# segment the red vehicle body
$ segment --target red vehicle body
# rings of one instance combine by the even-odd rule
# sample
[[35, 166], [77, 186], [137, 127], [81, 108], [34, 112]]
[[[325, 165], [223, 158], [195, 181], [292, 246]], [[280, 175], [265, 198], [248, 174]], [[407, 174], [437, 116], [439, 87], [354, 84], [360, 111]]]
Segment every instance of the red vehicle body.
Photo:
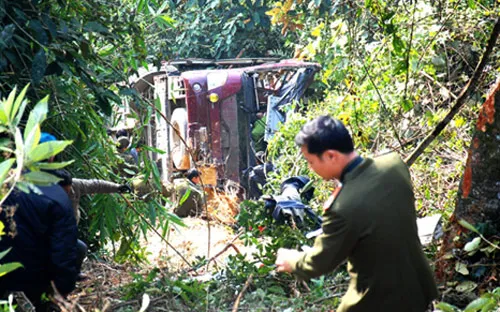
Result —
[[[269, 140], [279, 123], [285, 121], [287, 107], [300, 99], [320, 68], [318, 64], [292, 60], [281, 61], [265, 59], [240, 59], [230, 61], [187, 60], [166, 64], [162, 70], [147, 73], [132, 81], [136, 89], [146, 97], [160, 99], [162, 117], [155, 116], [145, 134], [146, 143], [167, 152], [163, 154], [151, 154], [152, 158], [156, 160], [161, 170], [163, 179], [169, 179], [175, 171], [182, 171], [194, 167], [201, 169], [203, 183], [219, 186], [229, 183], [239, 185], [242, 181], [244, 169], [257, 165], [251, 133], [259, 112], [267, 114], [265, 140]], [[186, 70], [195, 67], [203, 69]]]

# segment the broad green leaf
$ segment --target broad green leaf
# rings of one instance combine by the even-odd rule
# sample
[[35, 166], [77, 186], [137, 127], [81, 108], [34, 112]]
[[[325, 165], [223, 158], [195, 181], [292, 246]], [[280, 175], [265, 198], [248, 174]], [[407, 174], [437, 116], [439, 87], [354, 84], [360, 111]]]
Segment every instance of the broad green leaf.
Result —
[[140, 13], [143, 11], [145, 4], [146, 1], [144, 0], [139, 0], [138, 3], [137, 8], [137, 12]]
[[41, 136], [41, 131], [39, 125], [39, 123], [32, 128], [32, 130], [25, 139], [24, 145], [24, 149], [25, 155], [29, 156], [32, 150], [37, 146]]
[[[498, 287], [494, 289], [492, 293], [496, 296], [500, 296], [500, 287]], [[499, 298], [500, 300], [500, 297], [498, 297]]]
[[466, 244], [463, 249], [464, 251], [469, 252], [475, 251], [479, 249], [481, 242], [481, 238], [479, 237], [475, 237], [474, 239]]
[[154, 147], [148, 146], [142, 146], [143, 149], [147, 151], [149, 151], [160, 154], [164, 154], [167, 152], [165, 151]]
[[13, 263], [8, 263], [0, 265], [0, 277], [18, 268], [22, 267], [24, 266], [20, 263], [16, 262], [11, 262]]
[[[24, 107], [26, 106], [27, 100], [25, 100], [25, 96], [29, 85], [28, 83], [19, 94], [16, 99], [13, 106], [11, 113], [10, 111], [9, 119], [13, 121], [17, 114], [18, 116], [18, 111], [22, 104], [24, 103]], [[21, 110], [24, 111], [24, 109]], [[23, 113], [22, 111], [21, 115]], [[17, 124], [14, 125], [17, 126]]]
[[153, 178], [155, 182], [155, 184], [157, 188], [161, 188], [161, 176], [157, 166], [156, 163], [152, 163], [152, 166]]
[[98, 54], [103, 57], [110, 55], [115, 49], [116, 48], [112, 45], [107, 45], [103, 47], [98, 51]]
[[436, 306], [436, 308], [444, 312], [456, 312], [460, 310], [456, 307], [452, 305], [445, 302], [439, 302]]
[[54, 170], [63, 168], [69, 165], [74, 162], [74, 160], [70, 160], [72, 161], [60, 162], [47, 163], [45, 162], [41, 163], [37, 163], [33, 165], [33, 167], [44, 170]]
[[123, 171], [128, 174], [131, 175], [135, 175], [136, 173], [135, 171], [125, 168], [123, 168]]
[[36, 162], [43, 160], [49, 159], [51, 157], [56, 155], [65, 149], [69, 145], [74, 141], [68, 140], [62, 141], [51, 141], [42, 143], [36, 146], [27, 157], [31, 163]]
[[23, 179], [28, 182], [32, 183], [36, 185], [40, 185], [44, 186], [54, 184], [61, 180], [60, 178], [49, 173], [41, 171], [33, 171], [27, 173], [23, 175]]
[[1, 163], [0, 164], [0, 184], [4, 184], [3, 183], [8, 173], [15, 161], [15, 158], [11, 158], [6, 160]]
[[[496, 299], [490, 298], [489, 300], [481, 310], [481, 312], [498, 312], [499, 310], [494, 308], [498, 308], [499, 304]], [[499, 299], [498, 301], [500, 301]]]
[[167, 212], [167, 216], [169, 220], [170, 221], [177, 225], [184, 227], [186, 227], [186, 225], [180, 217], [174, 214]]
[[476, 4], [474, 0], [467, 0], [468, 5], [470, 9], [474, 9], [476, 8]]
[[463, 263], [459, 262], [456, 262], [455, 268], [456, 269], [454, 270], [463, 275], [467, 275], [469, 274], [469, 270], [467, 269], [467, 265]]
[[154, 19], [157, 24], [161, 26], [165, 26], [169, 28], [175, 27], [174, 26], [175, 20], [164, 14], [161, 14], [157, 16]]
[[477, 298], [468, 304], [466, 308], [465, 308], [463, 312], [476, 312], [480, 310], [490, 302], [490, 298]]
[[[1, 259], [13, 248], [7, 248], [9, 249], [0, 252], [0, 259]], [[1, 224], [2, 227], [1, 232], [3, 233], [4, 226], [2, 222]]]
[[13, 106], [15, 95], [18, 87], [14, 87], [14, 88], [10, 93], [7, 99], [1, 101], [0, 114], [0, 122], [5, 125], [7, 125], [9, 120], [10, 112], [12, 106]]
[[459, 292], [470, 292], [477, 288], [477, 284], [471, 281], [465, 281], [456, 286], [456, 290]]
[[19, 124], [24, 114], [25, 110], [26, 107], [29, 102], [26, 98], [25, 100], [21, 101], [20, 107], [17, 110], [17, 114], [12, 120], [12, 126], [17, 127]]
[[31, 77], [34, 85], [39, 85], [44, 76], [47, 65], [46, 54], [44, 48], [41, 48], [35, 55], [33, 59], [31, 73]]
[[28, 121], [25, 128], [24, 133], [24, 140], [26, 141], [27, 138], [30, 133], [35, 126], [40, 124], [45, 120], [48, 110], [48, 100], [49, 96], [44, 97], [41, 101], [39, 101], [31, 111], [28, 118]]
[[30, 193], [29, 183], [22, 181], [18, 181], [16, 184], [16, 188], [17, 188], [22, 191], [26, 193]]
[[461, 226], [475, 233], [480, 234], [478, 230], [472, 225], [463, 219], [461, 219], [457, 221]]
[[410, 111], [413, 107], [414, 105], [412, 101], [408, 99], [402, 101], [402, 107], [405, 112], [406, 112]]
[[106, 27], [99, 23], [94, 21], [91, 21], [86, 24], [84, 28], [87, 32], [88, 31], [105, 34], [108, 33], [108, 29]]
[[189, 197], [191, 193], [191, 188], [187, 188], [186, 192], [184, 194], [180, 200], [179, 203], [179, 205], [182, 205]]

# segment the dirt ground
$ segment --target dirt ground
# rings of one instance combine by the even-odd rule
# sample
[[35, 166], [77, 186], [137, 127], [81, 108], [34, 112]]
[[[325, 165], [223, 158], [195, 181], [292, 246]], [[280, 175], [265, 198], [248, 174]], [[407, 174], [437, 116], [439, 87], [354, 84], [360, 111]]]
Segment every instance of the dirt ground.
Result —
[[227, 256], [242, 253], [250, 257], [254, 250], [245, 246], [239, 237], [241, 232], [236, 232], [234, 216], [238, 213], [237, 204], [233, 197], [224, 195], [216, 196], [212, 194], [208, 203], [208, 209], [211, 221], [205, 219], [190, 217], [183, 219], [186, 227], [172, 226], [167, 235], [166, 239], [182, 256], [180, 256], [152, 230], [142, 244], [146, 247], [148, 263], [140, 267], [129, 265], [121, 265], [111, 262], [103, 262], [87, 259], [84, 263], [83, 272], [89, 277], [85, 280], [77, 283], [77, 288], [69, 298], [71, 307], [81, 311], [93, 311], [97, 309], [101, 311], [113, 311], [128, 306], [135, 307], [137, 311], [140, 304], [139, 300], [123, 301], [123, 287], [133, 281], [132, 273], [146, 275], [152, 268], [158, 268], [164, 273], [188, 272], [188, 275], [201, 277], [205, 275], [207, 267], [203, 266], [194, 271], [188, 263], [196, 262], [198, 256], [212, 259], [208, 270], [212, 271], [223, 266]]

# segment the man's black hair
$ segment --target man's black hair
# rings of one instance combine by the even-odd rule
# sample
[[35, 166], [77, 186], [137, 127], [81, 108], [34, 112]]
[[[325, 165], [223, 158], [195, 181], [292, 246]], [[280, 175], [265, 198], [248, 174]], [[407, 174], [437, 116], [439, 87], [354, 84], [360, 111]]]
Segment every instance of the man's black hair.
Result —
[[351, 153], [354, 149], [352, 138], [348, 131], [341, 121], [338, 120], [329, 116], [321, 116], [305, 124], [295, 138], [295, 143], [300, 146], [306, 146], [309, 153], [320, 156], [327, 150], [335, 150], [345, 154]]
[[128, 137], [128, 131], [124, 129], [121, 129], [117, 131], [115, 135], [117, 139], [118, 138], [123, 136]]
[[68, 171], [63, 169], [58, 169], [60, 170], [56, 170], [50, 171], [48, 172], [56, 176], [61, 179], [58, 183], [59, 185], [63, 187], [65, 186], [72, 185], [72, 175]]
[[188, 170], [185, 175], [186, 178], [190, 180], [191, 180], [196, 177], [199, 177], [200, 176], [200, 172], [197, 170], [193, 168], [189, 170]]

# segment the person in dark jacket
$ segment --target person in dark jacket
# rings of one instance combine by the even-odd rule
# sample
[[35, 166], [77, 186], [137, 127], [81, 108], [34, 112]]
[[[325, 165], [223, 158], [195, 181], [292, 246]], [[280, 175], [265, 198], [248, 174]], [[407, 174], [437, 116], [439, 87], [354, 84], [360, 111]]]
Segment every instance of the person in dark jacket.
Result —
[[[82, 179], [72, 178], [71, 174], [66, 170], [57, 170], [50, 172], [61, 179], [58, 184], [62, 187], [68, 195], [72, 204], [73, 211], [78, 225], [80, 218], [79, 203], [81, 195], [87, 195], [99, 193], [118, 193], [131, 192], [131, 188], [125, 184], [120, 185], [109, 181], [94, 179]], [[77, 260], [78, 280], [82, 280], [86, 278], [85, 274], [81, 273], [82, 264], [88, 253], [88, 247], [82, 240], [78, 239], [77, 242]]]
[[67, 295], [74, 289], [77, 275], [76, 261], [77, 227], [71, 203], [65, 191], [58, 185], [39, 186], [40, 194], [34, 192], [26, 193], [16, 189], [8, 196], [3, 204], [0, 219], [9, 231], [7, 235], [2, 236], [0, 243], [0, 251], [10, 250], [0, 261], [0, 263], [20, 262], [24, 267], [11, 272], [0, 278], [0, 296], [4, 296], [11, 291], [23, 291], [33, 304], [37, 307], [43, 305], [41, 298], [42, 294], [52, 292], [51, 281], [53, 281], [58, 292], [63, 295]]
[[422, 249], [417, 230], [413, 188], [409, 171], [406, 165], [397, 154], [392, 153], [372, 159], [368, 158], [364, 159], [355, 152], [350, 134], [341, 122], [328, 116], [322, 116], [306, 124], [295, 138], [312, 170], [325, 180], [337, 179], [341, 183], [324, 206], [322, 229], [324, 233], [317, 237], [313, 248], [305, 252], [287, 249], [279, 249], [276, 263], [278, 272], [290, 272], [302, 279], [313, 278], [332, 271], [347, 258], [348, 262], [347, 268], [351, 277], [349, 287], [341, 302], [338, 312], [362, 312], [366, 311], [397, 312], [423, 312], [427, 310], [433, 299], [437, 298], [438, 293], [431, 269]]

